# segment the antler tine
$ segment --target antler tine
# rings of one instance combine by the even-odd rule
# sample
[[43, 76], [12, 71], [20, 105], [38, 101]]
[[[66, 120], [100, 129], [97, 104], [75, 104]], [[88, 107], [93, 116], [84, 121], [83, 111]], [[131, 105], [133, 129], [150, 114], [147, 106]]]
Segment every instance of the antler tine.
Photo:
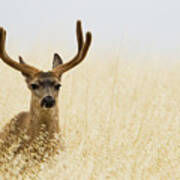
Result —
[[81, 22], [79, 21], [77, 21], [77, 32], [78, 48], [78, 52], [76, 56], [71, 60], [68, 62], [64, 64], [62, 64], [58, 66], [54, 69], [53, 68], [53, 72], [59, 76], [61, 74], [67, 71], [75, 66], [81, 62], [85, 57], [88, 51], [89, 47], [91, 43], [92, 37], [91, 33], [89, 32], [86, 33], [86, 39], [84, 44], [83, 40], [83, 36], [82, 33]]
[[15, 69], [20, 71], [25, 74], [30, 75], [34, 74], [38, 72], [40, 71], [34, 67], [31, 66], [26, 64], [19, 63], [15, 61], [9, 57], [5, 50], [6, 32], [1, 26], [0, 29], [0, 58], [7, 64]]
[[4, 55], [5, 48], [5, 44], [6, 32], [1, 26], [0, 29], [0, 58], [3, 53]]
[[79, 54], [81, 50], [84, 42], [83, 38], [83, 34], [82, 29], [81, 22], [79, 19], [77, 22], [76, 34], [77, 36], [78, 48], [78, 52]]

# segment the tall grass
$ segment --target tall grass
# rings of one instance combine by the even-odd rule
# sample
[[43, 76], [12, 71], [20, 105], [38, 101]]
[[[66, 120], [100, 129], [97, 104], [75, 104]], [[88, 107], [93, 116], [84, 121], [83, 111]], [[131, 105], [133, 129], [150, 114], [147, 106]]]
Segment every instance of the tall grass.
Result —
[[[79, 67], [64, 75], [62, 83], [62, 88], [59, 101], [60, 109], [60, 118], [59, 122], [64, 142], [64, 149], [57, 158], [57, 162], [52, 167], [44, 166], [42, 172], [36, 176], [37, 179], [57, 180], [61, 179], [74, 180], [94, 180], [107, 179], [111, 180], [116, 179], [120, 180], [137, 179], [174, 179], [180, 179], [180, 75], [178, 67], [162, 67], [158, 65], [140, 65], [133, 63], [126, 63], [118, 60], [111, 62], [82, 63]], [[28, 108], [29, 96], [24, 83], [20, 75], [9, 68], [2, 65], [1, 69], [0, 84], [0, 101], [1, 117], [0, 126], [2, 127], [15, 113]], [[13, 170], [16, 171], [16, 166]]]

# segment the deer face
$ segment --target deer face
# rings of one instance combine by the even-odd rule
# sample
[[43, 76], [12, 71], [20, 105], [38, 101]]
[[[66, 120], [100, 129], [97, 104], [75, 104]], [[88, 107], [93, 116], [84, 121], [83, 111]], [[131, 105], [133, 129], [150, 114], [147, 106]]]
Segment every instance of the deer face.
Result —
[[[58, 77], [54, 72], [51, 71], [47, 72], [40, 71], [33, 76], [33, 77], [28, 75], [24, 73], [21, 74], [25, 77], [27, 85], [31, 92], [33, 97], [40, 106], [40, 107], [48, 109], [53, 107], [57, 104], [56, 103], [61, 85], [61, 78], [60, 74]], [[63, 62], [60, 56], [56, 53], [57, 54], [54, 54], [53, 64], [52, 68], [54, 68], [59, 65], [62, 64], [63, 64]], [[21, 64], [26, 64], [22, 57], [19, 57], [19, 60]]]
[[26, 82], [27, 82], [28, 87], [32, 93], [32, 95], [36, 98], [36, 102], [37, 100], [39, 104], [42, 108], [51, 108], [55, 106], [59, 92], [61, 86], [60, 81], [60, 79], [55, 76], [52, 72], [39, 72], [32, 80], [28, 80], [28, 78]]

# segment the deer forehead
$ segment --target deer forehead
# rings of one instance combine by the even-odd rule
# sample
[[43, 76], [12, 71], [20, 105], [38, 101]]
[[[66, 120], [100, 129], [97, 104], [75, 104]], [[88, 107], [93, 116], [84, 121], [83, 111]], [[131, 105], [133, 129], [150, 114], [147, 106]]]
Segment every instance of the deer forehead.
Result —
[[31, 80], [31, 84], [32, 82], [36, 82], [43, 85], [44, 84], [48, 84], [46, 83], [52, 84], [56, 84], [54, 83], [60, 82], [60, 78], [59, 80], [53, 72], [38, 72], [34, 77], [32, 81]]

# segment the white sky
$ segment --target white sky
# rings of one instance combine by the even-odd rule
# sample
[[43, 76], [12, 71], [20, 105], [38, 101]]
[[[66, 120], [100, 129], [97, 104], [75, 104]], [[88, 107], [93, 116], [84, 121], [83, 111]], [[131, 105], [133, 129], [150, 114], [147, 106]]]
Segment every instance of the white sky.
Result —
[[57, 0], [0, 0], [0, 25], [7, 29], [8, 33], [8, 47], [13, 54], [23, 53], [33, 53], [32, 47], [38, 47], [40, 51], [45, 51], [49, 53], [48, 56], [50, 57], [54, 51], [59, 51], [66, 56], [72, 56], [76, 49], [75, 38], [75, 23], [77, 19], [82, 19], [85, 30], [90, 30], [93, 34], [93, 46], [91, 52], [98, 55], [104, 52], [106, 56], [108, 52], [116, 54], [121, 53], [130, 58], [140, 58], [148, 56], [154, 56], [172, 58], [180, 58], [180, 2], [177, 0], [173, 1], [161, 0], [109, 0], [93, 0], [89, 1], [81, 0], [67, 0], [65, 1]]

